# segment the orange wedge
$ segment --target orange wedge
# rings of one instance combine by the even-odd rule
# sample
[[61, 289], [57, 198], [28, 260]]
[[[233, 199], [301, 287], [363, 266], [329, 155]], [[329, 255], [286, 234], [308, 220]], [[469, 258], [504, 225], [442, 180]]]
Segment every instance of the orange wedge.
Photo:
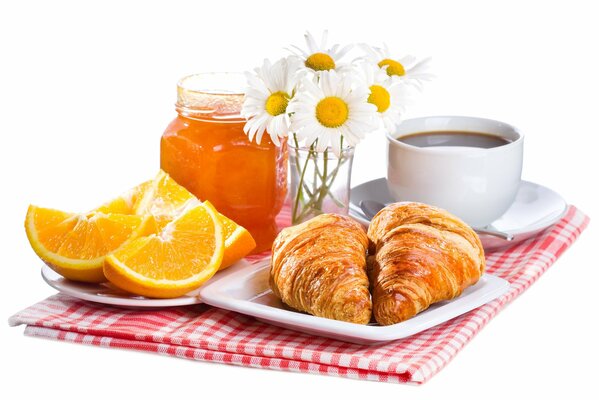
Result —
[[[225, 246], [223, 258], [219, 269], [222, 270], [230, 266], [250, 253], [255, 248], [256, 243], [249, 231], [243, 227], [237, 224], [232, 220], [221, 214], [218, 215], [220, 221], [223, 226], [225, 238]], [[205, 203], [209, 203], [207, 200]]]
[[129, 292], [149, 297], [164, 298], [171, 298], [180, 296], [199, 287], [217, 271], [221, 263], [224, 250], [224, 239], [223, 228], [216, 210], [209, 203], [200, 203], [196, 201], [188, 204], [176, 218], [169, 223], [158, 233], [132, 240], [106, 257], [104, 273], [108, 280], [118, 287]]
[[95, 211], [106, 213], [114, 213], [130, 215], [135, 213], [135, 211], [150, 185], [151, 187], [152, 182], [151, 180], [143, 183], [133, 188], [122, 195], [112, 200], [111, 200], [94, 210]]
[[157, 176], [143, 190], [143, 194], [133, 209], [133, 213], [137, 215], [148, 215], [153, 217], [156, 222], [156, 232], [160, 231], [181, 212], [188, 201], [197, 200], [196, 197], [175, 181], [161, 169]]
[[31, 205], [28, 210], [25, 222], [27, 236], [34, 251], [44, 262], [58, 273], [69, 279], [87, 282], [101, 282], [106, 280], [103, 273], [103, 267], [106, 255], [120, 246], [130, 238], [138, 236], [142, 229], [142, 217], [133, 215], [107, 214], [100, 212], [92, 212], [85, 214], [70, 213], [52, 209], [38, 207]]
[[[148, 215], [152, 217], [148, 222], [148, 230], [157, 233], [161, 231], [169, 222], [173, 220], [189, 201], [196, 200], [196, 197], [180, 185], [165, 172], [161, 170], [153, 181], [145, 183], [132, 190], [136, 193], [142, 193], [137, 196], [128, 196], [134, 199], [128, 203], [137, 202], [132, 211], [139, 215]], [[222, 214], [218, 213], [219, 218], [224, 228], [225, 244], [223, 259], [220, 269], [225, 269], [248, 254], [255, 248], [256, 244], [250, 233], [244, 228]]]

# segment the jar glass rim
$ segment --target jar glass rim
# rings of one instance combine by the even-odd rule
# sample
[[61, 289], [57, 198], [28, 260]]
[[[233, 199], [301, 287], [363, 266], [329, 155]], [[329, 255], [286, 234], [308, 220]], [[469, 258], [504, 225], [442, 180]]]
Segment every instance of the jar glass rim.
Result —
[[246, 80], [244, 74], [240, 72], [203, 72], [185, 76], [178, 81], [177, 85], [178, 89], [190, 92], [208, 94], [233, 95], [245, 95]]
[[244, 74], [239, 72], [205, 72], [185, 76], [177, 82], [177, 99], [176, 108], [180, 115], [195, 119], [217, 120], [225, 122], [238, 122], [244, 120], [240, 114], [245, 96], [244, 92], [247, 85]]

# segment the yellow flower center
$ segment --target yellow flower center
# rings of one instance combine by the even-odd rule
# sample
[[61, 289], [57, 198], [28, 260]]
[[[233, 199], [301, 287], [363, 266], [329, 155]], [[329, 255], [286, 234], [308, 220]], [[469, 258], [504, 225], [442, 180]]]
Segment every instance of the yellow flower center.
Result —
[[339, 97], [331, 96], [320, 100], [316, 107], [316, 117], [320, 124], [329, 128], [336, 128], [342, 125], [348, 120], [349, 110], [347, 103]]
[[312, 69], [316, 71], [321, 71], [330, 70], [335, 68], [335, 63], [332, 57], [325, 53], [314, 53], [307, 58], [305, 62], [305, 66]]
[[383, 68], [381, 67], [387, 66], [387, 67], [386, 71], [389, 76], [398, 75], [396, 76], [401, 76], [405, 75], [405, 69], [403, 65], [399, 62], [391, 59], [384, 59], [378, 63], [379, 67]]
[[289, 100], [289, 96], [287, 93], [279, 91], [271, 94], [266, 100], [265, 109], [270, 115], [275, 116], [285, 113]]
[[379, 85], [371, 85], [370, 88], [370, 94], [368, 98], [368, 102], [375, 105], [379, 113], [383, 113], [389, 108], [390, 104], [390, 93], [383, 87]]

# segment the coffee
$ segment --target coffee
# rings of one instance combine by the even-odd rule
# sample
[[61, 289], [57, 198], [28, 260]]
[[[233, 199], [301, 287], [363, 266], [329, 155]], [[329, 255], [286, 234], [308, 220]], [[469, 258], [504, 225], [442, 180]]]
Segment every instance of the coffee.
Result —
[[512, 141], [503, 137], [491, 134], [479, 132], [465, 131], [431, 131], [429, 132], [420, 132], [400, 137], [396, 140], [417, 147], [466, 147], [483, 148], [487, 149], [502, 146], [510, 143]]

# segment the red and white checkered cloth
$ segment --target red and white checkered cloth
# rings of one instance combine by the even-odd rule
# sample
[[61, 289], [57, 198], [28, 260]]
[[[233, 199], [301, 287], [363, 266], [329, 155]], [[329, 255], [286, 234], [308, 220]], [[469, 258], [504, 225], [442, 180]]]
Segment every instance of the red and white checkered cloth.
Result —
[[498, 299], [458, 317], [408, 338], [374, 346], [352, 344], [300, 333], [269, 325], [244, 315], [204, 305], [180, 307], [158, 310], [124, 309], [83, 301], [59, 293], [16, 314], [9, 319], [11, 326], [26, 324], [25, 334], [29, 335], [107, 347], [141, 350], [190, 359], [280, 370], [286, 370], [389, 382], [423, 383], [439, 371], [508, 303], [534, 283], [576, 239], [589, 222], [589, 218], [572, 205], [562, 220], [541, 235], [508, 249], [490, 254], [487, 260], [488, 272], [508, 280], [511, 284], [509, 291]]

